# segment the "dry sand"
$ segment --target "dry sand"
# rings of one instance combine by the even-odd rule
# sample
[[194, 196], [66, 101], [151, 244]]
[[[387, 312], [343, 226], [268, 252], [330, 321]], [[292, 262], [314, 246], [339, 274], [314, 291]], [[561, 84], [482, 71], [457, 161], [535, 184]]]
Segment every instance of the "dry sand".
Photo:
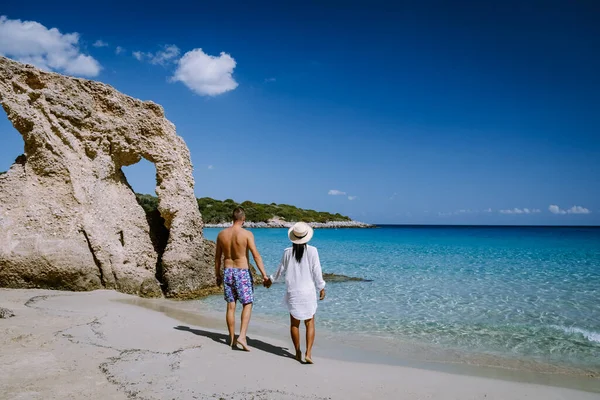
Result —
[[[80, 293], [34, 290], [18, 290], [0, 289], [0, 307], [12, 309], [17, 316], [0, 320], [0, 399], [309, 399], [545, 399], [600, 399], [600, 394], [549, 386], [443, 372], [402, 366], [346, 361], [320, 356], [315, 348], [315, 365], [303, 365], [292, 359], [289, 350], [290, 343], [284, 330], [278, 338], [252, 335], [252, 325], [249, 336], [253, 352], [232, 351], [225, 343], [226, 338], [224, 322], [211, 315], [195, 319], [193, 325], [183, 316], [175, 319], [164, 313], [130, 304], [137, 302], [133, 297], [111, 291]], [[147, 303], [160, 310], [166, 300]]]

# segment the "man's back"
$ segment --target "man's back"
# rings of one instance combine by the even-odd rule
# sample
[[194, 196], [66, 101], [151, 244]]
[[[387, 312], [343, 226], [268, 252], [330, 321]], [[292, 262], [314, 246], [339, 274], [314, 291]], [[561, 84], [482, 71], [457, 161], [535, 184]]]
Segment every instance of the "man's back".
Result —
[[248, 244], [251, 233], [243, 228], [235, 226], [222, 230], [218, 235], [217, 240], [218, 246], [221, 248], [224, 260], [224, 268], [233, 268], [248, 269]]

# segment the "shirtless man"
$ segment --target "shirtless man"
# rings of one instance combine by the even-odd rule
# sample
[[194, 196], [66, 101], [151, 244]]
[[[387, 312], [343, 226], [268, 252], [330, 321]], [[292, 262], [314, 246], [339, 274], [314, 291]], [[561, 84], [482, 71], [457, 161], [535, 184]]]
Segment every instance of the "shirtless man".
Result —
[[[224, 284], [224, 296], [227, 303], [226, 320], [230, 337], [230, 344], [232, 348], [236, 348], [238, 343], [246, 351], [250, 351], [247, 344], [246, 333], [251, 315], [253, 300], [253, 283], [252, 276], [249, 270], [249, 252], [251, 252], [256, 264], [262, 275], [264, 285], [269, 286], [270, 281], [266, 274], [261, 257], [256, 247], [253, 234], [242, 227], [245, 221], [245, 214], [243, 208], [237, 207], [233, 212], [233, 225], [223, 230], [218, 234], [215, 258], [215, 273], [217, 286]], [[239, 337], [235, 340], [235, 312], [237, 299], [242, 305], [241, 325]], [[221, 276], [221, 258], [224, 258], [224, 272]]]

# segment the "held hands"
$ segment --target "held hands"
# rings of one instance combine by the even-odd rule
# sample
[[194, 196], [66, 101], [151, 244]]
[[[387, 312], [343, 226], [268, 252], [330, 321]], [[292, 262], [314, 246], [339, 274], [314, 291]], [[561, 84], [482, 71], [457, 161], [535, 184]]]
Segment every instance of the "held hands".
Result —
[[216, 284], [217, 286], [221, 286], [223, 282], [223, 279], [221, 275], [219, 273], [216, 277]]
[[263, 286], [269, 289], [272, 284], [272, 282], [270, 278], [266, 276], [263, 276]]
[[326, 296], [326, 293], [324, 288], [320, 290], [320, 295], [319, 293], [320, 297], [319, 300], [324, 300]]

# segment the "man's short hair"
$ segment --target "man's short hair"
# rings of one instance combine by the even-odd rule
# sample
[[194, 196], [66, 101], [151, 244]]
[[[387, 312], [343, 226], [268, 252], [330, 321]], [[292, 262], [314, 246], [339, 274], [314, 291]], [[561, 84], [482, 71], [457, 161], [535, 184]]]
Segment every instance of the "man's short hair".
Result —
[[233, 221], [240, 221], [244, 219], [245, 217], [245, 212], [243, 208], [242, 207], [238, 207], [234, 209], [232, 215]]

